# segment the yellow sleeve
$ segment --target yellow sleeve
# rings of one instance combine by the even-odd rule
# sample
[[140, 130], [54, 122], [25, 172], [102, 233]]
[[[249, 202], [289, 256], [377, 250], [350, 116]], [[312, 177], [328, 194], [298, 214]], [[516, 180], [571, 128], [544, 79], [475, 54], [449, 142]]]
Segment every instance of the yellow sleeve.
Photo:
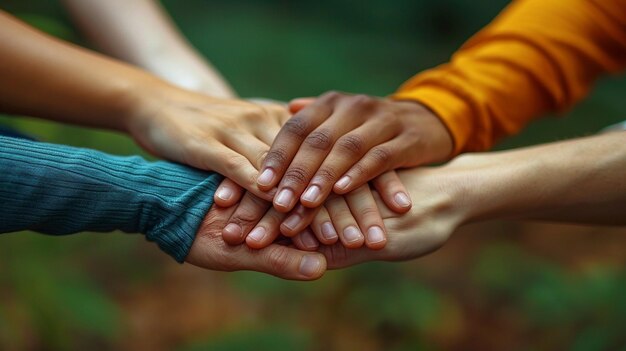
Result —
[[416, 75], [404, 84], [391, 98], [402, 100], [416, 100], [428, 107], [441, 118], [452, 134], [455, 144], [455, 153], [487, 150], [499, 137], [516, 133], [530, 120], [547, 112], [564, 110], [585, 96], [596, 78], [605, 73], [621, 71], [626, 65], [626, 0], [518, 0], [509, 5], [492, 23], [464, 44], [448, 63]]

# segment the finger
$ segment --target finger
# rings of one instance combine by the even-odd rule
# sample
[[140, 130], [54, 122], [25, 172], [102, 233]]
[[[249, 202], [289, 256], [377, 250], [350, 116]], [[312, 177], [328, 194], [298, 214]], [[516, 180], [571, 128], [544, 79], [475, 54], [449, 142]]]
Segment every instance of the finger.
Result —
[[350, 210], [348, 205], [342, 196], [331, 196], [325, 205], [332, 220], [333, 225], [343, 245], [352, 249], [361, 247], [364, 242], [364, 236], [360, 230], [357, 222]]
[[408, 192], [395, 171], [388, 171], [375, 178], [372, 183], [373, 185], [388, 208], [397, 213], [406, 213], [412, 208], [412, 202]]
[[281, 178], [307, 135], [316, 128], [331, 115], [333, 110], [329, 105], [330, 100], [337, 97], [335, 95], [325, 94], [324, 96], [286, 121], [276, 137], [262, 165], [260, 174], [257, 180], [259, 188], [263, 190], [269, 190], [275, 186]]
[[225, 207], [229, 207], [234, 205], [239, 202], [242, 197], [244, 193], [244, 189], [231, 180], [226, 177], [221, 183], [215, 193], [214, 197], [214, 201], [218, 206]]
[[365, 242], [367, 247], [378, 250], [383, 248], [386, 244], [387, 239], [385, 227], [377, 205], [368, 184], [365, 184], [344, 197], [361, 230], [365, 235]]
[[[382, 117], [369, 121], [359, 127], [339, 138], [329, 154], [323, 162], [313, 177], [300, 199], [303, 205], [310, 207], [319, 207], [332, 191], [334, 186], [338, 183], [344, 183], [344, 177], [341, 177], [373, 148], [385, 143], [397, 135], [397, 130], [393, 127], [387, 127], [385, 120]], [[366, 183], [368, 181], [363, 181], [361, 185]]]
[[289, 111], [293, 114], [297, 113], [298, 112], [315, 101], [316, 97], [307, 97], [303, 98], [297, 98], [290, 101], [288, 105]]
[[325, 256], [327, 264], [327, 269], [335, 269], [348, 267], [356, 264], [378, 260], [385, 260], [385, 255], [387, 250], [372, 250], [366, 247], [362, 247], [357, 249], [351, 249], [346, 247], [340, 243], [328, 246], [320, 246], [317, 250]]
[[[391, 133], [380, 132], [384, 126], [379, 123], [368, 123], [359, 127], [361, 120], [359, 116], [363, 114], [363, 105], [347, 104], [343, 106], [338, 106], [332, 116], [309, 134], [304, 140], [281, 180], [277, 190], [277, 195], [274, 200], [274, 207], [283, 212], [290, 211], [299, 199], [308, 207], [318, 207], [329, 194], [338, 176], [346, 171], [372, 146], [385, 141], [392, 137]], [[315, 183], [309, 183], [320, 167], [327, 159], [332, 164], [339, 164], [340, 170], [329, 169], [329, 173], [324, 173], [317, 177]], [[335, 173], [331, 172], [340, 172], [334, 177]], [[307, 191], [303, 191], [308, 184]], [[321, 193], [322, 188], [326, 193]]]
[[282, 223], [280, 227], [280, 230], [282, 234], [288, 237], [292, 237], [306, 229], [311, 223], [321, 207], [315, 208], [313, 209], [307, 208], [299, 204], [287, 217]]
[[316, 251], [319, 247], [319, 243], [312, 231], [307, 227], [305, 230], [299, 233], [292, 238], [292, 241], [296, 248], [307, 251]]
[[356, 163], [342, 176], [340, 180], [335, 183], [333, 189], [338, 194], [345, 194], [351, 191], [389, 170], [399, 167], [400, 163], [403, 158], [400, 154], [403, 144], [402, 138], [398, 138], [374, 147], [360, 160]]
[[318, 212], [311, 223], [311, 227], [318, 240], [325, 245], [331, 245], [337, 242], [338, 236], [336, 231], [333, 225], [328, 211], [325, 206], [320, 206]]
[[232, 150], [243, 156], [254, 166], [257, 171], [260, 167], [269, 150], [269, 145], [248, 133], [238, 132], [233, 131], [227, 140], [223, 140], [224, 144]]
[[249, 233], [245, 239], [246, 243], [250, 248], [259, 249], [266, 247], [273, 243], [280, 233], [279, 226], [285, 215], [270, 207], [263, 217]]
[[[264, 143], [268, 145], [271, 145], [274, 141], [280, 130], [280, 125], [275, 125], [277, 126], [270, 126], [263, 128], [258, 128], [260, 129], [255, 132], [256, 133], [256, 137]], [[268, 146], [268, 150], [269, 152], [269, 148]]]
[[273, 120], [277, 122], [278, 126], [282, 126], [293, 114], [287, 109], [287, 104], [274, 102], [275, 103], [265, 104], [262, 106], [272, 118]]
[[255, 196], [251, 193], [247, 192], [238, 206], [227, 222], [222, 231], [222, 236], [225, 242], [232, 245], [236, 245], [241, 244], [252, 229], [263, 217], [271, 206], [269, 202], [263, 200]]
[[267, 273], [284, 279], [299, 280], [312, 280], [317, 279], [322, 276], [326, 269], [326, 262], [325, 258], [322, 254], [304, 251], [277, 244], [273, 244], [263, 249], [257, 250], [251, 250], [248, 255], [243, 255], [239, 260], [239, 265], [240, 269], [253, 270]]
[[186, 261], [194, 265], [210, 269], [226, 271], [249, 270], [270, 274], [280, 278], [296, 280], [314, 280], [322, 276], [326, 269], [326, 260], [324, 256], [318, 253], [308, 252], [277, 244], [273, 244], [261, 250], [254, 250], [244, 245], [229, 246], [221, 239], [218, 234], [226, 221], [234, 210], [233, 208], [225, 208], [215, 207], [210, 210], [197, 234]]
[[[275, 191], [264, 192], [257, 187], [256, 183], [256, 179], [258, 172], [248, 159], [236, 152], [222, 145], [204, 145], [199, 148], [207, 148], [195, 154], [201, 153], [207, 157], [195, 163], [187, 162], [193, 165], [200, 164], [199, 168], [215, 171], [230, 179], [255, 195], [267, 201], [272, 201]], [[207, 149], [212, 146], [212, 150]]]

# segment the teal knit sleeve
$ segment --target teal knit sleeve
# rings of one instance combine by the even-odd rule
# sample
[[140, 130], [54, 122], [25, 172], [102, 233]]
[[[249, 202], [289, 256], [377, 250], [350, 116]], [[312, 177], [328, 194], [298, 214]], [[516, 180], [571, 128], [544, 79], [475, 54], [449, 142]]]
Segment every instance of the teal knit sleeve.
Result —
[[169, 162], [149, 162], [139, 156], [125, 157], [113, 156], [98, 151], [0, 136], [0, 233], [28, 230], [55, 235], [71, 234], [83, 231], [106, 232], [117, 230], [132, 233], [144, 233], [148, 240], [156, 242], [160, 248], [179, 262], [183, 262], [193, 242], [196, 232], [213, 201], [213, 194], [222, 178], [219, 174], [205, 172]]

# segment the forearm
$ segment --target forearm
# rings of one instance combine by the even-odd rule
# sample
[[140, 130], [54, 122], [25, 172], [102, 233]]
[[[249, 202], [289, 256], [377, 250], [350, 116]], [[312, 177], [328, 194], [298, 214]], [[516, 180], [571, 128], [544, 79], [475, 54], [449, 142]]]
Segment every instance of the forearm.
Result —
[[137, 0], [133, 1], [117, 0], [104, 1], [96, 0], [63, 0], [77, 24], [95, 46], [106, 53], [141, 67], [174, 84], [187, 89], [204, 92], [216, 97], [236, 97], [234, 91], [215, 69], [188, 43], [162, 8], [153, 0]]
[[179, 261], [183, 260], [192, 244], [196, 232], [212, 203], [213, 193], [222, 178], [217, 174], [198, 171], [187, 167], [167, 162], [148, 162], [139, 157], [118, 157], [91, 150], [36, 142], [0, 136], [0, 233], [28, 230], [57, 235], [68, 234], [85, 231], [108, 232], [115, 230], [144, 233], [149, 240], [154, 241], [166, 252]]
[[462, 188], [459, 205], [463, 207], [468, 221], [483, 219], [504, 218], [534, 219], [601, 224], [626, 224], [626, 132], [616, 132], [608, 134], [510, 151], [462, 156], [461, 159], [441, 168], [443, 172], [447, 166], [455, 171], [454, 181], [458, 181]]
[[417, 75], [403, 85], [393, 97], [400, 99], [416, 100], [433, 110], [449, 128], [455, 141], [455, 153], [488, 150], [499, 138], [516, 133], [531, 120], [548, 112], [563, 111], [584, 97], [597, 78], [604, 73], [621, 71], [626, 65], [626, 33], [623, 28], [626, 17], [626, 2], [613, 0], [600, 1], [578, 0], [518, 0], [509, 5], [492, 23], [472, 38], [455, 53], [450, 62]]
[[5, 13], [0, 11], [0, 87], [0, 112], [25, 115], [90, 126], [119, 130], [127, 130], [130, 116], [137, 112], [138, 100], [151, 91], [173, 89], [166, 83], [136, 68], [60, 41], [35, 30], [22, 23]]

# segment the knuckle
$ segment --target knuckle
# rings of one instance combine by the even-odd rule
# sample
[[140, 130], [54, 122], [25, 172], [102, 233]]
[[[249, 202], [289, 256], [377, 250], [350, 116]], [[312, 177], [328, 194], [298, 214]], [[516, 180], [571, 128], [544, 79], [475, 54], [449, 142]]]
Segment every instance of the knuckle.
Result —
[[348, 249], [344, 247], [346, 246], [340, 245], [334, 245], [330, 247], [330, 249], [328, 255], [330, 259], [329, 261], [333, 263], [335, 265], [333, 266], [341, 267], [341, 266], [345, 265], [348, 260], [349, 256]]
[[283, 127], [284, 132], [288, 134], [296, 137], [302, 139], [306, 136], [309, 128], [308, 123], [305, 116], [301, 115], [299, 116], [295, 116], [286, 121]]
[[328, 150], [332, 145], [332, 139], [331, 132], [326, 129], [319, 129], [321, 130], [316, 130], [311, 133], [307, 137], [304, 142], [310, 147], [315, 149], [324, 150]]
[[368, 173], [366, 169], [361, 163], [358, 163], [354, 165], [351, 170], [350, 173], [354, 175], [354, 178], [362, 178], [362, 177], [367, 175], [367, 173]]
[[339, 139], [337, 143], [342, 150], [347, 153], [351, 155], [360, 155], [363, 153], [364, 145], [364, 141], [360, 136], [356, 135], [346, 135]]
[[309, 172], [303, 168], [299, 167], [292, 167], [287, 170], [287, 171], [284, 176], [286, 182], [291, 183], [305, 183], [309, 178]]
[[266, 110], [262, 107], [257, 105], [252, 104], [246, 108], [242, 113], [242, 117], [247, 120], [250, 121], [254, 121], [263, 118], [267, 116], [267, 114]]
[[236, 223], [236, 224], [244, 226], [253, 223], [260, 218], [258, 211], [254, 208], [249, 207], [245, 206], [246, 207], [240, 207], [234, 215], [230, 222]]
[[245, 166], [245, 161], [243, 158], [234, 156], [226, 156], [225, 160], [225, 165], [227, 169], [232, 170], [239, 170]]
[[351, 212], [347, 206], [342, 206], [334, 210], [335, 218], [340, 218], [345, 219], [354, 218]]
[[285, 151], [281, 149], [274, 149], [269, 151], [265, 157], [265, 161], [269, 164], [276, 165], [284, 165], [288, 163], [289, 159]]
[[325, 167], [318, 170], [316, 175], [315, 177], [324, 182], [331, 182], [335, 181], [338, 177], [337, 172], [330, 168]]
[[276, 104], [270, 104], [272, 105], [268, 105], [264, 106], [268, 119], [279, 121], [286, 119], [289, 115], [289, 111], [284, 107]]
[[255, 197], [251, 199], [251, 203], [239, 206], [233, 215], [230, 221], [240, 225], [245, 225], [251, 223], [256, 223], [263, 215], [267, 206], [265, 201], [261, 199]]
[[381, 164], [386, 166], [390, 164], [393, 156], [391, 151], [388, 148], [384, 147], [376, 147], [371, 150], [371, 156], [376, 163]]
[[359, 212], [364, 217], [370, 217], [368, 218], [375, 217], [380, 217], [380, 214], [378, 208], [374, 206], [366, 206], [362, 208], [361, 208]]
[[290, 263], [290, 259], [288, 249], [283, 246], [275, 246], [266, 248], [268, 249], [266, 258], [269, 266], [274, 273], [281, 275], [287, 272], [289, 268]]
[[362, 94], [358, 94], [351, 97], [351, 103], [355, 106], [363, 107], [367, 107], [373, 104], [374, 100], [372, 97]]
[[332, 90], [323, 94], [320, 98], [326, 100], [334, 100], [344, 95], [343, 93], [336, 91]]

